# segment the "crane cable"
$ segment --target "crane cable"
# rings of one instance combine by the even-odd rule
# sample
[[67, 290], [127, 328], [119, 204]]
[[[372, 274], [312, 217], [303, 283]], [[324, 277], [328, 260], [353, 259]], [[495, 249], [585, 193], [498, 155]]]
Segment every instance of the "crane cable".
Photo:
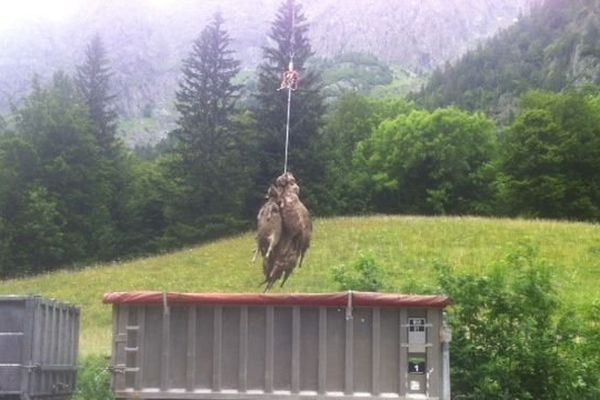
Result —
[[292, 7], [292, 19], [290, 43], [290, 55], [289, 53], [290, 60], [288, 66], [288, 70], [282, 74], [282, 81], [279, 89], [277, 90], [287, 89], [288, 93], [287, 100], [287, 107], [286, 126], [285, 139], [284, 162], [284, 166], [283, 170], [284, 174], [287, 173], [290, 129], [291, 101], [291, 95], [297, 88], [299, 77], [298, 72], [294, 70], [293, 60], [294, 56], [295, 34], [295, 7]]
[[[287, 108], [286, 128], [285, 145], [284, 167], [283, 170], [284, 174], [287, 173], [288, 159], [289, 136], [290, 126], [291, 101], [291, 94], [292, 90], [291, 87], [288, 87]], [[293, 60], [290, 60], [290, 64], [289, 70], [291, 71], [293, 67]]]

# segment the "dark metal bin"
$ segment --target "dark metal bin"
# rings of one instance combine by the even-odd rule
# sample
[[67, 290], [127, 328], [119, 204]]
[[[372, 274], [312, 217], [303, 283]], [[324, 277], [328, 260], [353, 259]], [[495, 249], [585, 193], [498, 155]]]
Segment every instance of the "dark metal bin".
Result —
[[332, 400], [435, 399], [450, 400], [448, 348], [449, 335], [444, 323], [443, 308], [451, 302], [444, 296], [418, 296], [352, 292], [346, 293], [271, 295], [135, 292], [106, 294], [104, 301], [113, 305], [113, 390], [117, 399], [230, 400]]
[[80, 309], [73, 306], [59, 303], [36, 296], [0, 296], [0, 399], [45, 399], [60, 400], [69, 398], [74, 392], [76, 385]]

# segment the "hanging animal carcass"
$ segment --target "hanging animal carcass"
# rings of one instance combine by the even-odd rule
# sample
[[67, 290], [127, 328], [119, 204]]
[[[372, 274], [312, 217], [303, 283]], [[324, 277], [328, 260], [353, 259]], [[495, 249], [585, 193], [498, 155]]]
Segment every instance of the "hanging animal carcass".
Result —
[[254, 256], [253, 261], [255, 261], [257, 253], [260, 251], [263, 261], [263, 266], [265, 277], [268, 273], [266, 269], [267, 265], [266, 259], [269, 259], [273, 250], [280, 240], [282, 231], [282, 221], [279, 204], [280, 194], [277, 188], [273, 184], [269, 188], [265, 197], [267, 201], [261, 208], [257, 217], [257, 233], [256, 237], [257, 245]]
[[266, 196], [267, 200], [259, 212], [257, 219], [258, 230], [257, 237], [257, 251], [260, 251], [263, 258], [263, 271], [265, 278], [262, 284], [266, 284], [265, 290], [269, 290], [277, 280], [283, 277], [282, 287], [297, 265], [301, 267], [304, 256], [309, 247], [312, 234], [312, 224], [309, 212], [299, 198], [300, 189], [293, 175], [288, 172], [277, 178], [274, 185], [270, 187]]

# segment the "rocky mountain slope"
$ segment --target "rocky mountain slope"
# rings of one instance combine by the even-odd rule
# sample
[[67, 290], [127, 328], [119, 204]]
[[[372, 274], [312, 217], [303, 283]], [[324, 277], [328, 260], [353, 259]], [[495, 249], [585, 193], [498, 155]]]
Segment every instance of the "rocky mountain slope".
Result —
[[[28, 92], [32, 75], [36, 72], [44, 80], [59, 68], [71, 73], [82, 60], [85, 47], [92, 35], [97, 32], [103, 37], [113, 66], [115, 90], [118, 96], [120, 113], [125, 116], [158, 115], [172, 112], [172, 101], [182, 59], [189, 52], [191, 41], [197, 36], [213, 13], [220, 9], [226, 20], [226, 27], [235, 41], [233, 45], [249, 76], [261, 58], [261, 46], [266, 45], [268, 29], [281, 0], [128, 0], [88, 0], [80, 3], [73, 2], [78, 7], [66, 21], [54, 22], [41, 20], [0, 28], [0, 113], [7, 112], [9, 102], [16, 103]], [[413, 72], [427, 71], [447, 61], [455, 59], [484, 38], [511, 24], [528, 11], [531, 5], [539, 0], [380, 0], [362, 1], [304, 0], [302, 4], [311, 26], [310, 34], [313, 46], [320, 57], [330, 57], [349, 52], [372, 53], [381, 60]]]
[[459, 62], [434, 73], [427, 86], [417, 97], [422, 103], [431, 107], [445, 106], [453, 104], [466, 109], [482, 109], [508, 120], [516, 106], [516, 98], [522, 93], [531, 89], [541, 89], [555, 91], [580, 88], [591, 84], [600, 85], [600, 0], [547, 0], [543, 5], [533, 9], [532, 13], [479, 48], [464, 55]]
[[427, 71], [448, 61], [455, 59], [481, 40], [512, 24], [529, 11], [531, 5], [537, 2], [532, 0], [515, 0], [511, 1], [497, 0], [408, 0], [404, 1], [384, 0], [373, 0], [361, 2], [343, 2], [317, 1], [307, 2], [307, 12], [313, 21], [312, 37], [314, 46], [319, 54], [330, 55], [342, 52], [360, 51], [375, 54], [383, 61], [401, 66], [415, 72]]

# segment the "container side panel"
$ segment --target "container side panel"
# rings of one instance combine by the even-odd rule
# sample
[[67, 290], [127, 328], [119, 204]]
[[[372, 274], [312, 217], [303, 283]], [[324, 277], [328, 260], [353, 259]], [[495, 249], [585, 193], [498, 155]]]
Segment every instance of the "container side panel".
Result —
[[380, 347], [381, 351], [380, 356], [380, 375], [379, 388], [381, 393], [398, 393], [398, 377], [400, 376], [399, 361], [399, 328], [400, 324], [397, 311], [392, 309], [381, 309], [381, 313], [380, 322], [381, 326]]
[[[22, 357], [19, 363], [23, 366], [27, 366], [31, 365], [32, 361], [33, 330], [33, 325], [35, 314], [35, 298], [32, 297], [26, 300], [26, 306], [24, 312], [24, 335], [19, 337], [22, 337], [21, 344], [22, 349], [21, 353]], [[30, 393], [31, 373], [30, 375], [25, 369], [21, 375], [21, 389], [22, 393]]]
[[[73, 365], [78, 365], [79, 345], [80, 321], [80, 312], [77, 308], [77, 310], [73, 310], [74, 314], [73, 325], [73, 338], [74, 338], [72, 355], [73, 353]], [[77, 371], [73, 371], [72, 380], [73, 378], [73, 388], [76, 388], [78, 379]]]
[[4, 301], [0, 302], [0, 332], [23, 332], [24, 328], [24, 316], [25, 300], [19, 300], [17, 301]]
[[[62, 365], [66, 367], [72, 365], [69, 362], [69, 348], [71, 340], [71, 335], [69, 313], [69, 308], [62, 306], [61, 309], [60, 349], [59, 354], [59, 365]], [[73, 390], [72, 385], [72, 372], [66, 368], [61, 371], [59, 376], [60, 386], [60, 391], [65, 394], [69, 393]]]
[[[71, 321], [72, 319], [70, 310], [67, 308], [65, 308], [64, 313], [64, 335], [62, 351], [62, 361], [64, 365], [73, 365], [71, 359], [71, 344], [73, 340], [73, 333], [71, 327], [72, 326]], [[64, 379], [66, 386], [71, 390], [73, 383], [72, 371], [64, 371]]]
[[[63, 360], [65, 328], [64, 309], [57, 307], [57, 325], [56, 348], [55, 358], [51, 362], [56, 365], [61, 365]], [[55, 372], [57, 383], [56, 390], [61, 390], [66, 383], [66, 377], [64, 371], [57, 371]]]
[[144, 340], [143, 347], [145, 351], [144, 355], [143, 376], [143, 386], [146, 388], [159, 388], [160, 386], [161, 343], [162, 339], [162, 307], [149, 306], [146, 308]]
[[5, 365], [0, 367], [0, 395], [13, 391], [21, 391], [21, 374], [22, 370], [18, 365], [22, 363], [24, 340], [24, 328], [25, 300], [5, 300], [0, 303], [0, 364], [13, 364], [13, 366]]
[[371, 391], [371, 395], [379, 395], [380, 391], [379, 389], [380, 371], [380, 356], [381, 352], [380, 345], [381, 333], [380, 308], [376, 307], [371, 309], [372, 315], [372, 347], [371, 351], [372, 355], [371, 366], [372, 364], [371, 375], [371, 380], [372, 384]]
[[259, 307], [248, 307], [248, 356], [247, 389], [252, 390], [262, 390], [265, 386], [265, 372], [266, 334], [265, 330], [266, 324], [266, 319], [265, 308]]
[[248, 309], [245, 305], [240, 308], [239, 338], [240, 342], [239, 359], [239, 386], [238, 390], [241, 392], [245, 392], [247, 389], [247, 368], [248, 350], [247, 346], [248, 340]]
[[23, 353], [22, 354], [24, 343], [24, 336], [22, 335], [10, 334], [12, 335], [0, 335], [0, 354], [1, 360], [0, 364], [21, 364]]
[[[51, 309], [48, 304], [42, 304], [43, 321], [43, 325], [42, 329], [41, 329], [43, 333], [42, 338], [41, 353], [40, 357], [39, 364], [43, 364], [47, 362], [48, 354], [48, 350], [50, 346], [51, 317]], [[40, 387], [38, 393], [42, 393], [47, 392], [50, 385], [48, 373], [44, 371], [40, 371]]]
[[179, 389], [185, 388], [186, 384], [186, 369], [188, 318], [188, 312], [187, 307], [171, 306], [170, 324], [170, 328], [169, 379], [168, 389], [180, 388]]
[[[37, 302], [36, 306], [36, 310], [34, 320], [33, 339], [32, 356], [32, 360], [34, 364], [39, 364], [41, 356], [43, 335], [43, 320], [44, 316], [43, 311], [44, 309], [41, 302]], [[31, 370], [31, 389], [33, 393], [39, 393], [40, 389], [40, 370]]]
[[161, 341], [161, 351], [160, 374], [160, 388], [163, 392], [169, 389], [169, 376], [170, 364], [169, 366], [171, 347], [170, 337], [171, 333], [171, 314], [169, 306], [164, 306], [163, 308], [161, 328], [162, 332]]
[[292, 309], [292, 341], [291, 364], [291, 393], [298, 393], [300, 389], [300, 341], [301, 319], [300, 307], [294, 306]]
[[195, 380], [197, 388], [208, 389], [212, 387], [213, 373], [213, 343], [214, 321], [214, 313], [212, 308], [208, 307], [200, 307], [197, 309], [196, 346], [196, 375]]
[[[58, 313], [56, 305], [53, 302], [50, 306], [50, 330], [51, 328], [50, 336], [48, 356], [46, 360], [45, 364], [51, 365], [55, 362], [58, 349], [57, 341], [58, 342], [57, 336], [58, 326]], [[53, 371], [47, 371], [45, 372], [48, 376], [49, 384], [46, 388], [46, 393], [56, 387], [58, 383], [58, 379], [57, 374]]]
[[126, 338], [125, 355], [125, 363], [128, 370], [125, 373], [125, 388], [132, 389], [135, 385], [135, 378], [137, 373], [132, 369], [138, 367], [136, 363], [137, 359], [136, 359], [138, 344], [138, 330], [134, 328], [138, 328], [138, 316], [141, 307], [133, 306], [129, 308], [128, 319], [126, 329], [127, 334]]
[[[56, 330], [57, 334], [56, 339], [55, 354], [51, 364], [58, 365], [62, 365], [61, 361], [63, 349], [64, 323], [63, 310], [57, 305], [57, 314], [56, 316], [57, 326]], [[59, 370], [54, 372], [56, 381], [55, 391], [59, 392], [63, 390], [65, 383], [64, 371]]]
[[16, 392], [20, 391], [20, 376], [20, 367], [16, 366], [5, 366], [0, 368], [0, 397], [8, 392]]
[[291, 375], [292, 353], [292, 307], [275, 307], [274, 312], [274, 373], [273, 382], [274, 390], [291, 390]]
[[427, 316], [428, 322], [432, 325], [427, 334], [427, 341], [432, 345], [427, 349], [428, 373], [428, 394], [433, 397], [440, 397], [442, 367], [441, 358], [441, 344], [439, 339], [440, 335], [439, 335], [441, 324], [441, 311], [432, 309], [427, 311]]
[[197, 307], [191, 306], [193, 307], [188, 307], [187, 314], [187, 334], [186, 339], [187, 343], [186, 356], [186, 391], [193, 391], [195, 388], [196, 366], [196, 345], [197, 313]]
[[327, 307], [319, 307], [319, 340], [318, 375], [318, 394], [322, 395], [326, 392], [326, 388], [327, 360]]
[[327, 313], [327, 350], [326, 355], [327, 359], [326, 388], [327, 391], [343, 392], [345, 385], [345, 348], [346, 334], [345, 329], [346, 325], [345, 316], [345, 310], [341, 308], [328, 308]]
[[213, 341], [213, 368], [212, 391], [220, 391], [222, 388], [222, 342], [223, 336], [222, 332], [223, 324], [223, 314], [221, 305], [214, 308]]
[[[75, 335], [76, 335], [75, 322], [77, 317], [74, 309], [70, 309], [68, 312], [68, 321], [69, 339], [67, 351], [67, 363], [70, 365], [76, 365], [77, 361], [75, 357], [75, 353], [74, 348], [78, 340]], [[73, 391], [75, 390], [76, 384], [76, 372], [69, 372], [69, 384]]]
[[354, 331], [353, 340], [354, 338], [353, 349], [354, 360], [353, 365], [354, 369], [353, 382], [354, 392], [370, 392], [372, 387], [371, 381], [372, 359], [372, 313], [371, 309], [361, 308], [356, 308], [353, 312]]
[[272, 393], [273, 390], [274, 360], [274, 307], [270, 305], [266, 307], [265, 343], [265, 387], [264, 389], [265, 393]]
[[126, 355], [125, 350], [127, 338], [127, 329], [129, 310], [131, 307], [127, 305], [116, 305], [113, 315], [114, 330], [113, 343], [113, 365], [117, 368], [113, 373], [113, 387], [117, 390], [125, 390], [125, 375], [123, 370], [126, 366]]
[[72, 363], [71, 351], [73, 338], [72, 323], [72, 314], [69, 309], [65, 309], [65, 319], [64, 323], [65, 327], [65, 337], [63, 351], [63, 361], [65, 365]]
[[319, 351], [318, 353], [319, 339], [319, 312], [318, 308], [301, 308], [300, 355], [300, 390], [307, 391], [317, 391], [318, 385]]
[[408, 328], [405, 327], [408, 322], [408, 309], [399, 309], [399, 334], [400, 338], [399, 359], [399, 363], [400, 373], [398, 377], [398, 386], [399, 394], [402, 396], [406, 395], [408, 390]]
[[240, 340], [239, 332], [240, 330], [240, 307], [223, 307], [223, 320], [222, 333], [223, 337], [222, 344], [222, 360], [221, 364], [222, 372], [222, 379], [221, 383], [223, 389], [237, 389], [239, 385], [239, 362]]
[[[59, 358], [59, 365], [68, 365], [68, 352], [70, 339], [70, 335], [68, 315], [68, 309], [64, 307], [61, 311], [60, 345]], [[65, 390], [70, 390], [70, 372], [66, 370], [60, 373], [60, 379], [64, 386]]]

